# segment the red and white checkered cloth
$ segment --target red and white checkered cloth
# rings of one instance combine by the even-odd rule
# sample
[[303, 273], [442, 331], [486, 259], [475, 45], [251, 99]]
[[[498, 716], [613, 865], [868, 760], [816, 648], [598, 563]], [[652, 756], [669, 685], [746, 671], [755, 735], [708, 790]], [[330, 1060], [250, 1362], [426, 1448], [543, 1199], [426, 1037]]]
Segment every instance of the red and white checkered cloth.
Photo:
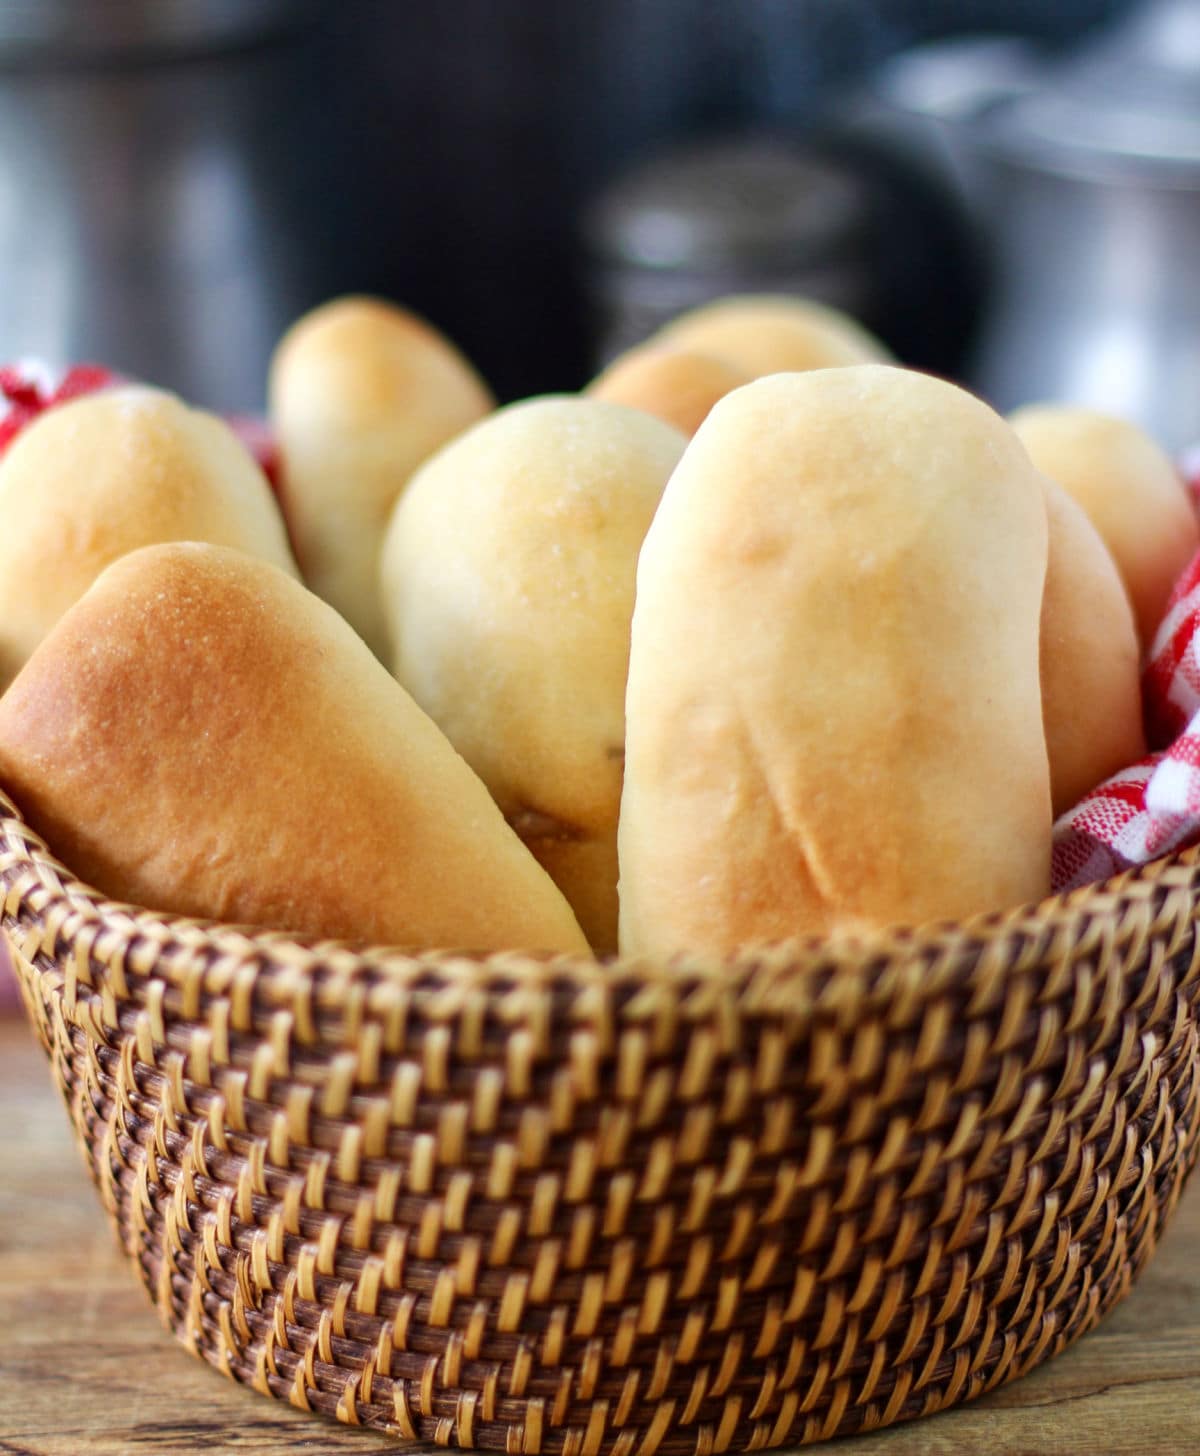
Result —
[[21, 361], [14, 364], [0, 366], [0, 455], [32, 420], [50, 408], [121, 383], [121, 377], [101, 365], [80, 365], [61, 372], [53, 372], [37, 361]]
[[[26, 426], [47, 410], [75, 399], [129, 382], [125, 377], [102, 366], [86, 364], [74, 366], [64, 371], [54, 371], [38, 361], [28, 360], [9, 365], [0, 365], [0, 456]], [[280, 486], [280, 457], [274, 437], [267, 422], [255, 416], [235, 415], [227, 417], [226, 421], [258, 464], [277, 494]]]
[[[1054, 831], [1051, 887], [1057, 892], [1077, 888], [1200, 842], [1200, 552], [1177, 581], [1143, 670], [1143, 701], [1149, 746], [1155, 751], [1149, 757], [1106, 780], [1057, 821]], [[1200, 511], [1200, 450], [1192, 450], [1180, 462], [1190, 495]]]

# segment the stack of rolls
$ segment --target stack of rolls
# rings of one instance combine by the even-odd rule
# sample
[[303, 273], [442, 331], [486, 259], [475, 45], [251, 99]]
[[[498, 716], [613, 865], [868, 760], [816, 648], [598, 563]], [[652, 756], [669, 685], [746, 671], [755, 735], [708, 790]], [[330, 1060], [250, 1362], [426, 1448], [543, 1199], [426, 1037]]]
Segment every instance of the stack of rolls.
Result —
[[375, 299], [326, 304], [288, 332], [271, 367], [271, 400], [283, 474], [279, 502], [229, 429], [162, 392], [130, 387], [54, 409], [29, 426], [0, 463], [0, 492], [13, 548], [0, 568], [0, 781], [71, 869], [111, 897], [177, 913], [360, 943], [572, 954], [726, 954], [767, 941], [967, 917], [1048, 894], [1052, 821], [1099, 781], [1143, 756], [1139, 655], [1200, 532], [1171, 463], [1132, 425], [1047, 405], [1006, 420], [957, 386], [892, 364], [884, 346], [837, 311], [794, 298], [728, 298], [685, 316], [612, 364], [579, 395], [549, 396], [500, 408], [468, 361], [426, 321]]

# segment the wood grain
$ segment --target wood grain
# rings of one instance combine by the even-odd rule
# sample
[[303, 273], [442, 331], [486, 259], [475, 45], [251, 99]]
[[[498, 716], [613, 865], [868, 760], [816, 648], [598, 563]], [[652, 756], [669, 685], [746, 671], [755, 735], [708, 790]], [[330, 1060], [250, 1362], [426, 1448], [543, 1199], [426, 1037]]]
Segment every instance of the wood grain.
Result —
[[[116, 1247], [73, 1143], [43, 1055], [22, 1023], [0, 1023], [0, 1456], [117, 1456], [230, 1452], [243, 1456], [281, 1456], [285, 1453], [366, 1453], [397, 1449], [384, 1439], [305, 1416], [231, 1385], [179, 1349], [162, 1329]], [[950, 1456], [987, 1451], [1015, 1456], [1137, 1456], [1149, 1452], [1200, 1454], [1200, 1185], [1186, 1194], [1173, 1228], [1136, 1291], [1095, 1333], [1036, 1373], [975, 1403], [922, 1422], [816, 1448], [837, 1456]]]

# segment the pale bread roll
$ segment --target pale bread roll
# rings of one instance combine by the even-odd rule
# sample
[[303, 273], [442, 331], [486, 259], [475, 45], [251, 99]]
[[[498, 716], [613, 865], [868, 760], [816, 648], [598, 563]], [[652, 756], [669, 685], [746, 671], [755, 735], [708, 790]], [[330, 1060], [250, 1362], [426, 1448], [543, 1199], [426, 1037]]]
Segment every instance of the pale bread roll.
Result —
[[1148, 646], [1162, 619], [1171, 588], [1200, 545], [1200, 527], [1180, 476], [1169, 457], [1150, 437], [1132, 423], [1086, 409], [1048, 404], [1022, 407], [1010, 419], [1036, 466], [1066, 490], [1084, 509], [1111, 553], [1130, 596], [1143, 649]]
[[1039, 898], [1049, 889], [1051, 805], [1039, 682], [1039, 623], [1047, 556], [1047, 522], [1040, 481], [1010, 428], [977, 399], [934, 378], [881, 365], [762, 378], [722, 399], [689, 446], [666, 490], [640, 555], [627, 697], [626, 770], [620, 821], [620, 942], [623, 953], [728, 952], [747, 944], [798, 935], [964, 916]]
[[348, 620], [378, 655], [384, 654], [386, 638], [378, 585], [380, 543], [391, 509], [416, 467], [438, 447], [495, 407], [490, 391], [461, 353], [432, 326], [405, 310], [376, 299], [347, 296], [312, 311], [293, 326], [277, 347], [270, 370], [270, 412], [281, 450], [284, 503], [305, 582]]
[[773, 373], [889, 361], [892, 356], [882, 343], [844, 312], [812, 300], [786, 295], [731, 295], [682, 314], [655, 334], [651, 342], [722, 358], [752, 379]]
[[1074, 806], [1085, 793], [1116, 772], [1139, 761], [1145, 755], [1137, 634], [1130, 601], [1109, 551], [1082, 508], [1055, 481], [1043, 476], [1049, 530], [1047, 570], [1042, 610], [1040, 650], [1043, 711], [1055, 817]]
[[610, 950], [616, 945], [616, 838], [624, 749], [624, 700], [637, 555], [664, 486], [686, 443], [678, 432], [648, 415], [603, 401], [549, 396], [503, 409], [446, 447], [413, 478], [392, 519], [382, 561], [396, 674], [485, 782], [506, 816], [562, 889], [595, 949]]
[[649, 343], [630, 350], [616, 358], [584, 391], [588, 396], [642, 410], [677, 428], [690, 439], [718, 399], [751, 379], [749, 374], [730, 363], [711, 356]]
[[342, 619], [284, 572], [237, 552], [193, 543], [144, 548], [113, 564], [56, 626], [0, 701], [0, 782], [71, 870], [112, 898], [163, 911], [324, 937], [412, 947], [518, 948], [585, 951], [587, 946], [564, 899], [503, 820], [481, 783]]
[[0, 461], [0, 513], [6, 552], [0, 564], [0, 687], [9, 682], [49, 630], [109, 564], [133, 549], [158, 542], [193, 540], [232, 546], [296, 573], [282, 518], [265, 476], [224, 421], [188, 407], [171, 394], [139, 386], [126, 386], [56, 407], [30, 423]]

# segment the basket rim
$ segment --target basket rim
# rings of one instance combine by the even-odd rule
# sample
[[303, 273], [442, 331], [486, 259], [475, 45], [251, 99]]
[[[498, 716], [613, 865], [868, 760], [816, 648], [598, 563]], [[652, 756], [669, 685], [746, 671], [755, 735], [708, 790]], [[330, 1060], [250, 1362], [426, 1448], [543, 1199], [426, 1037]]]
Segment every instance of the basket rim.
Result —
[[665, 957], [519, 951], [418, 950], [309, 938], [282, 931], [190, 918], [115, 901], [75, 877], [24, 818], [11, 796], [0, 785], [0, 887], [4, 894], [3, 921], [39, 931], [43, 948], [62, 939], [131, 961], [139, 978], [178, 985], [195, 976], [198, 962], [227, 984], [240, 968], [253, 968], [261, 981], [274, 981], [281, 1002], [320, 981], [321, 1002], [335, 1004], [366, 982], [372, 1011], [385, 1012], [396, 998], [454, 988], [464, 994], [503, 997], [515, 991], [600, 990], [606, 993], [726, 991], [765, 1014], [784, 1013], [791, 1019], [826, 1013], [849, 1025], [866, 1010], [902, 1000], [910, 1013], [956, 989], [978, 1005], [997, 997], [997, 975], [1041, 973], [1100, 946], [1169, 931], [1170, 954], [1200, 902], [1200, 844], [1126, 870], [1112, 878], [1007, 910], [984, 912], [966, 920], [883, 927], [877, 931], [802, 937], [753, 945], [723, 957], [684, 952]]

